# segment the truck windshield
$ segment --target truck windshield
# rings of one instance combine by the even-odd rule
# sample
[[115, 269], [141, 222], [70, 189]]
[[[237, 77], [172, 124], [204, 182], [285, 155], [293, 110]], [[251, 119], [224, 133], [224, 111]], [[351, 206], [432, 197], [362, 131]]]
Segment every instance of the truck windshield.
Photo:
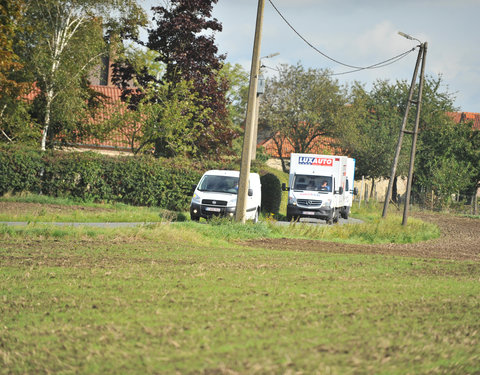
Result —
[[294, 183], [294, 190], [322, 191], [331, 192], [332, 188], [332, 176], [325, 176], [303, 175], [296, 175]]
[[202, 180], [199, 185], [198, 190], [205, 192], [217, 192], [226, 193], [237, 194], [238, 190], [238, 178], [239, 177], [210, 175], [206, 175]]

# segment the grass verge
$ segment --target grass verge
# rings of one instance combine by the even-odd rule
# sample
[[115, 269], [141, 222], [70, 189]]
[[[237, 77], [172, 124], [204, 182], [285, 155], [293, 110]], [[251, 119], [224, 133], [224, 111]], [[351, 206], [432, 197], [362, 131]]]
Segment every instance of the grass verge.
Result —
[[115, 237], [128, 237], [149, 239], [164, 236], [167, 231], [174, 233], [179, 236], [194, 236], [211, 239], [221, 243], [238, 240], [261, 238], [297, 238], [349, 243], [364, 243], [369, 244], [392, 243], [411, 243], [439, 237], [440, 233], [435, 225], [411, 218], [406, 227], [401, 226], [401, 217], [391, 217], [384, 220], [377, 219], [371, 222], [353, 225], [316, 226], [300, 223], [293, 223], [289, 225], [279, 225], [273, 221], [266, 221], [255, 224], [251, 223], [241, 224], [227, 220], [214, 220], [207, 224], [203, 223], [187, 222], [172, 223], [167, 226], [158, 223], [139, 227], [110, 229], [106, 228], [95, 228], [87, 226], [74, 227], [70, 226], [56, 226], [40, 223], [31, 223], [26, 226], [14, 226], [0, 225], [0, 238], [12, 238], [21, 239], [25, 237], [42, 238], [73, 238], [96, 237], [108, 239]]
[[0, 212], [0, 221], [52, 222], [77, 222], [81, 223], [92, 222], [152, 222], [175, 221], [183, 221], [187, 219], [186, 214], [179, 212], [174, 212], [154, 207], [147, 207], [131, 206], [120, 203], [101, 203], [85, 202], [70, 198], [57, 198], [27, 193], [12, 196], [10, 195], [0, 197], [0, 208], [2, 202], [11, 204], [10, 206], [5, 204], [3, 209]]
[[[12, 206], [0, 214], [0, 221], [26, 221], [32, 224], [26, 227], [0, 227], [0, 235], [14, 237], [24, 236], [49, 237], [83, 237], [108, 236], [109, 231], [89, 228], [55, 227], [43, 226], [38, 222], [84, 222], [152, 222], [155, 229], [155, 223], [181, 221], [175, 224], [180, 232], [184, 231], [223, 241], [257, 238], [303, 238], [350, 243], [411, 243], [436, 238], [441, 234], [435, 225], [410, 218], [406, 227], [401, 226], [401, 217], [393, 212], [385, 219], [380, 218], [380, 206], [372, 204], [353, 209], [355, 216], [363, 219], [365, 223], [353, 225], [315, 226], [302, 223], [279, 226], [275, 220], [267, 219], [255, 225], [248, 223], [244, 225], [225, 219], [212, 219], [208, 225], [191, 222], [183, 222], [187, 215], [183, 213], [174, 213], [156, 208], [136, 207], [120, 204], [96, 204], [92, 203], [81, 205], [72, 200], [28, 195], [0, 198], [0, 202], [30, 203], [27, 207]], [[148, 236], [150, 232], [155, 236], [155, 230], [149, 231], [148, 226], [142, 229], [121, 229], [128, 234], [136, 232], [135, 236]]]

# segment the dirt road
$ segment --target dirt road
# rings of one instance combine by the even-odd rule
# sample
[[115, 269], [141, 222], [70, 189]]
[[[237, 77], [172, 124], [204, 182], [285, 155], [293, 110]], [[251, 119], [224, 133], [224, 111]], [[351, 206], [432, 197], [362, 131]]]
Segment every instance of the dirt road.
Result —
[[437, 224], [440, 228], [442, 233], [441, 237], [435, 240], [411, 244], [354, 245], [310, 240], [276, 239], [268, 239], [252, 240], [245, 242], [251, 246], [260, 246], [265, 248], [315, 252], [338, 253], [383, 254], [389, 255], [419, 257], [424, 258], [435, 258], [453, 260], [461, 260], [480, 261], [480, 220], [433, 213], [415, 213], [415, 217]]

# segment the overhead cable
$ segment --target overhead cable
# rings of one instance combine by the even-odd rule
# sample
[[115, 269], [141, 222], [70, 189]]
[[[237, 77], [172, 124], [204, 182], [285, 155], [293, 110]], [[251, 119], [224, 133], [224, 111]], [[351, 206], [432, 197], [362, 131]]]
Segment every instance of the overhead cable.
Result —
[[381, 63], [376, 64], [371, 66], [372, 67], [361, 68], [343, 72], [329, 74], [333, 76], [348, 74], [368, 69], [373, 69], [387, 67], [385, 66], [391, 65], [404, 58], [416, 49], [418, 47], [414, 47], [414, 48], [396, 56], [392, 58]]
[[374, 69], [383, 67], [391, 64], [401, 59], [406, 56], [410, 53], [414, 51], [417, 47], [410, 50], [406, 51], [401, 54], [386, 60], [369, 66], [363, 67], [347, 64], [333, 58], [321, 51], [311, 43], [296, 30], [291, 24], [284, 16], [275, 5], [272, 0], [269, 0], [269, 2], [278, 14], [283, 20], [307, 45], [326, 58], [340, 65], [350, 68], [355, 70], [335, 74], [337, 75], [351, 73], [358, 71], [369, 69]]

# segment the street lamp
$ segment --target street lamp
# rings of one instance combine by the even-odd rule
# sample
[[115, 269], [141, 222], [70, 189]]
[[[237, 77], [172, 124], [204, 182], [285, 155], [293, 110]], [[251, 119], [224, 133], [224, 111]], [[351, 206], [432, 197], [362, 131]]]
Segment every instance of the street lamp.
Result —
[[255, 114], [255, 119], [253, 132], [252, 143], [252, 152], [251, 159], [254, 160], [256, 159], [257, 140], [258, 134], [258, 122], [260, 102], [260, 96], [264, 94], [265, 90], [265, 79], [260, 69], [264, 66], [261, 59], [266, 59], [274, 57], [279, 55], [279, 52], [276, 52], [260, 58], [259, 70], [257, 75], [258, 77], [258, 81], [256, 97]]
[[[412, 134], [412, 144], [408, 177], [407, 183], [407, 187], [405, 195], [405, 202], [402, 225], [406, 226], [410, 199], [411, 189], [417, 140], [422, 100], [422, 96], [424, 83], [424, 75], [427, 46], [427, 42], [422, 43], [417, 39], [403, 32], [398, 32], [398, 34], [410, 40], [414, 40], [420, 42], [420, 49], [418, 55], [410, 89], [406, 108], [396, 147], [395, 155], [393, 160], [389, 183], [383, 209], [382, 217], [386, 218], [389, 201], [391, 197], [393, 187], [393, 183], [395, 178], [397, 165], [401, 149], [404, 134]], [[406, 130], [409, 110], [412, 103], [417, 103], [417, 108], [415, 124], [413, 131]], [[416, 101], [412, 101], [418, 70], [421, 61], [421, 69], [418, 96]]]
[[422, 42], [418, 39], [413, 37], [408, 34], [404, 33], [400, 31], [398, 31], [398, 34], [402, 36], [407, 39], [412, 40], [418, 41], [418, 42], [422, 44]]

